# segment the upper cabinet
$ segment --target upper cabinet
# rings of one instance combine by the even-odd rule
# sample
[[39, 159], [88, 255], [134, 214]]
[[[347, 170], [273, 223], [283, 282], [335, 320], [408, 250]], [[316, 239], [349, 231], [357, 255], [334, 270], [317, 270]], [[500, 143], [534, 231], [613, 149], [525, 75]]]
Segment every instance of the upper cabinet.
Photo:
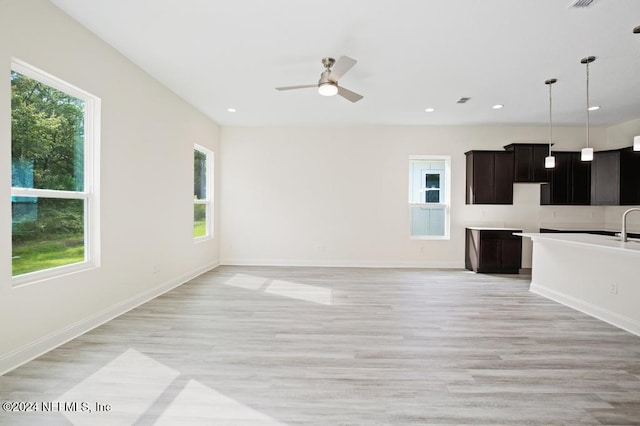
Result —
[[607, 151], [595, 152], [592, 164], [591, 187], [591, 203], [594, 205], [616, 205], [620, 203], [620, 152], [616, 150], [614, 151]]
[[514, 152], [514, 183], [520, 183], [549, 182], [548, 170], [544, 167], [545, 159], [549, 152], [549, 144], [533, 144], [515, 143], [504, 146], [505, 150]]
[[551, 154], [555, 157], [556, 167], [549, 170], [549, 183], [541, 185], [540, 196], [540, 203], [543, 205], [589, 205], [591, 197], [591, 162], [586, 162], [580, 161], [580, 152], [554, 152]]
[[595, 151], [593, 161], [585, 162], [580, 160], [580, 152], [552, 151], [555, 158], [555, 168], [545, 169], [544, 164], [548, 151], [549, 144], [533, 144], [515, 143], [504, 146], [505, 151], [477, 150], [466, 152], [466, 204], [513, 204], [513, 183], [535, 182], [543, 183], [540, 188], [540, 205], [640, 205], [640, 152], [635, 152], [631, 147], [607, 151]]
[[514, 165], [513, 152], [507, 151], [470, 151], [465, 153], [466, 157], [466, 204], [513, 204], [513, 181]]
[[595, 152], [593, 160], [591, 182], [591, 204], [596, 205], [640, 205], [640, 152], [634, 152], [631, 147], [617, 150]]

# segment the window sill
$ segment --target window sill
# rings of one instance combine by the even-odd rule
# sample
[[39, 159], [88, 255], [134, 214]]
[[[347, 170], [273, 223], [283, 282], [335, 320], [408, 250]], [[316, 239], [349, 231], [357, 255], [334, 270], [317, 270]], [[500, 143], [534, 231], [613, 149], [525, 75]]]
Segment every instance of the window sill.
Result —
[[412, 240], [450, 240], [450, 236], [410, 236], [409, 239]]
[[202, 243], [207, 241], [214, 240], [213, 236], [204, 236], [200, 237], [195, 237], [193, 240], [194, 244]]
[[98, 268], [99, 266], [92, 262], [81, 262], [48, 269], [44, 270], [27, 273], [15, 276], [13, 276], [11, 282], [13, 287], [18, 287], [26, 285], [34, 284], [54, 279], [61, 278], [65, 276]]

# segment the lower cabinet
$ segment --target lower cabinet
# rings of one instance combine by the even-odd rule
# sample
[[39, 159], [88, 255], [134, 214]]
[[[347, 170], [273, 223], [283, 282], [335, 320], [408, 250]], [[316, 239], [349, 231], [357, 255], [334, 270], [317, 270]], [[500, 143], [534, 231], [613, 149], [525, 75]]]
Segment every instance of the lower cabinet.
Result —
[[495, 273], [518, 274], [521, 267], [522, 261], [522, 238], [512, 234], [523, 231], [519, 229], [502, 228], [466, 228], [465, 257], [465, 268], [480, 273]]

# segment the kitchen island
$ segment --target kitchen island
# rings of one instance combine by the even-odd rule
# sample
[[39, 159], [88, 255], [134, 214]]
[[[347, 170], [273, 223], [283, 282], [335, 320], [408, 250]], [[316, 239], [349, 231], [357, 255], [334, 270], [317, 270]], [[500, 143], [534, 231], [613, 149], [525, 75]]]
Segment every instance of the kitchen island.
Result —
[[617, 237], [601, 235], [574, 233], [520, 233], [521, 236], [531, 238], [533, 242], [531, 291], [588, 314], [640, 336], [640, 240], [620, 241]]

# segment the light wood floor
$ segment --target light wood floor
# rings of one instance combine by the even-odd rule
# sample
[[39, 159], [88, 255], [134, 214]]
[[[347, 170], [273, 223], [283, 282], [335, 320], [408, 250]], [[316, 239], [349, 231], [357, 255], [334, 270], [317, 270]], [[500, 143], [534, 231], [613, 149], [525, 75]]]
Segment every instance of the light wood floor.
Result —
[[[0, 414], [0, 424], [102, 424], [313, 425], [539, 425], [640, 424], [640, 337], [528, 292], [529, 279], [478, 274], [457, 270], [243, 267], [220, 267], [134, 310], [0, 378], [0, 400], [79, 403], [52, 413]], [[95, 412], [95, 403], [112, 405], [110, 412]], [[80, 411], [86, 402], [92, 413]]]

